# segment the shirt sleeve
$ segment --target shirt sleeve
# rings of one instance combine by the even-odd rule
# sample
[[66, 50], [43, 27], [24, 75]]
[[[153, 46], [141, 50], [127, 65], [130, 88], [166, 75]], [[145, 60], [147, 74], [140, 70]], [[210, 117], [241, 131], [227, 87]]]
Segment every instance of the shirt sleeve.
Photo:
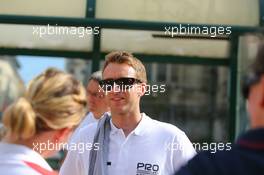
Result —
[[85, 170], [84, 164], [83, 163], [82, 156], [78, 148], [78, 144], [81, 143], [80, 137], [77, 137], [77, 136], [70, 142], [71, 143], [67, 145], [71, 147], [72, 148], [68, 148], [68, 150], [66, 158], [60, 170], [59, 175], [72, 175], [76, 174], [81, 175], [86, 175]]
[[172, 158], [174, 170], [175, 173], [177, 171], [191, 159], [196, 155], [196, 152], [192, 144], [188, 138], [183, 131], [182, 133], [176, 136], [175, 135], [174, 141], [171, 147], [173, 157]]
[[88, 174], [89, 164], [89, 158], [90, 152], [93, 146], [93, 140], [95, 132], [97, 127], [97, 123], [92, 123], [85, 127], [80, 130], [77, 135], [73, 139], [68, 146], [68, 152], [65, 160], [60, 170], [60, 175], [86, 175]]

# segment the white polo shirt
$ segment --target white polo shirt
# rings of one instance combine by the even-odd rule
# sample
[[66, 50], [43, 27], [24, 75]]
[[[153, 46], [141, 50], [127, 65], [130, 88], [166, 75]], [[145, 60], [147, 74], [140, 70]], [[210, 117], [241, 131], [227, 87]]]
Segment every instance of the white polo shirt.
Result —
[[[157, 121], [150, 118], [144, 114], [143, 115], [142, 119], [136, 128], [126, 137], [122, 129], [115, 128], [111, 120], [111, 125], [108, 162], [108, 175], [169, 175], [174, 173], [184, 164], [196, 154], [196, 153], [191, 143], [184, 132], [183, 132], [173, 125]], [[83, 175], [88, 175], [90, 147], [83, 152], [77, 151], [69, 151], [65, 161], [60, 171], [60, 175], [70, 175], [74, 174]], [[94, 135], [96, 131], [97, 124], [91, 124], [81, 130], [79, 136], [75, 141], [77, 143], [87, 143], [92, 144]]]
[[0, 143], [0, 175], [23, 175], [21, 174], [29, 175], [48, 175], [55, 174], [55, 172], [53, 172], [51, 168], [42, 156], [28, 147], [22, 145], [12, 144], [1, 142]]

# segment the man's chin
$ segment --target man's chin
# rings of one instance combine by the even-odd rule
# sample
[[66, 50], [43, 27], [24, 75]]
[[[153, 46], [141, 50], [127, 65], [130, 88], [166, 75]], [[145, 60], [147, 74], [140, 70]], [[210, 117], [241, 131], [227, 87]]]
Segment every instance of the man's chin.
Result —
[[90, 107], [89, 106], [88, 111], [93, 112], [95, 111], [95, 108], [94, 107]]
[[113, 112], [111, 113], [122, 114], [123, 114], [127, 112], [125, 109], [125, 107], [116, 106], [118, 107], [113, 107], [111, 111]]

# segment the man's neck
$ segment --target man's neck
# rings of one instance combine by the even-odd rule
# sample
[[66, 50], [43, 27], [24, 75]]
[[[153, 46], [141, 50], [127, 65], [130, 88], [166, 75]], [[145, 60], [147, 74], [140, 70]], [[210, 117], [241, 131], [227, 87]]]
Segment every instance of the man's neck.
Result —
[[113, 123], [117, 128], [121, 128], [126, 136], [127, 136], [136, 128], [140, 121], [141, 121], [142, 117], [139, 111], [135, 113], [117, 114], [112, 114], [112, 119]]
[[262, 116], [260, 117], [251, 119], [251, 128], [254, 129], [264, 128], [264, 117]]
[[251, 129], [257, 129], [264, 128], [264, 125], [262, 124], [253, 124], [255, 125], [251, 125]]

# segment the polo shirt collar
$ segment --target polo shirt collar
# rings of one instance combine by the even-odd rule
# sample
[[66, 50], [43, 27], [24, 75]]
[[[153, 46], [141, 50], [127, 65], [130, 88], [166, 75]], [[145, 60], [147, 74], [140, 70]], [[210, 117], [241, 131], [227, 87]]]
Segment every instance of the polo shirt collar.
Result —
[[258, 129], [254, 129], [250, 130], [244, 134], [238, 139], [237, 144], [241, 147], [250, 149], [259, 150], [264, 150], [264, 128], [260, 128]]
[[[141, 117], [142, 116], [141, 120], [137, 126], [131, 133], [133, 133], [135, 135], [142, 136], [145, 132], [147, 128], [147, 126], [148, 126], [151, 119], [144, 113], [141, 113]], [[123, 130], [118, 128], [113, 124], [112, 119], [110, 121], [111, 129], [111, 133], [114, 133], [112, 134], [122, 131], [123, 133]]]
[[141, 113], [142, 118], [138, 125], [134, 130], [134, 134], [140, 136], [142, 136], [146, 130], [148, 125], [149, 125], [150, 118], [144, 113]]
[[117, 133], [123, 130], [118, 128], [113, 124], [112, 119], [111, 117], [110, 121], [111, 131], [109, 131], [113, 134]]

